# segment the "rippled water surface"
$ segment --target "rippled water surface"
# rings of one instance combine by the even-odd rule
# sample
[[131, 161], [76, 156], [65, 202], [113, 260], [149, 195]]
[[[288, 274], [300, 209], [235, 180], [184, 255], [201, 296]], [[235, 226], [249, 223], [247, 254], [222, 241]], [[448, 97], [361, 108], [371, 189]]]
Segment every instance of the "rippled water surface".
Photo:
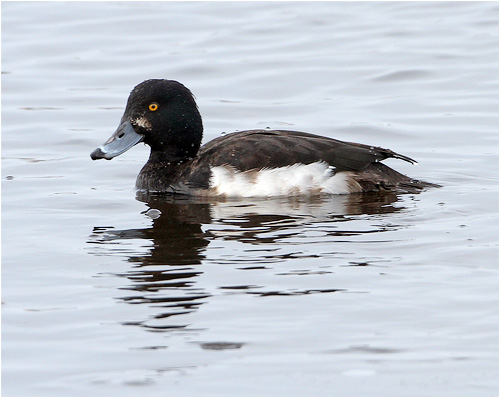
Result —
[[[494, 2], [306, 2], [2, 2], [2, 396], [498, 396], [498, 3]], [[115, 131], [131, 87], [148, 77], [180, 80], [195, 93], [205, 123], [205, 142], [231, 130], [272, 127], [306, 131], [346, 140], [387, 147], [419, 160], [417, 167], [393, 159], [385, 162], [405, 174], [443, 185], [418, 194], [344, 196], [301, 199], [207, 201], [135, 196], [134, 179], [148, 155], [147, 147], [139, 146], [110, 162], [91, 162], [89, 153]]]

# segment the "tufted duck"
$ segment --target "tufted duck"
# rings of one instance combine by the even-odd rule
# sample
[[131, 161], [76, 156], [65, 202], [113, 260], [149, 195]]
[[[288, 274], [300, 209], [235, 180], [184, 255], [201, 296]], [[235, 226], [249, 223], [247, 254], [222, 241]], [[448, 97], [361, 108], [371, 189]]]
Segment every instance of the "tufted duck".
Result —
[[202, 196], [259, 197], [328, 194], [343, 194], [374, 191], [416, 191], [432, 184], [410, 178], [381, 163], [385, 158], [394, 158], [414, 163], [413, 159], [384, 148], [348, 142], [297, 131], [273, 130], [252, 130], [236, 132], [216, 138], [200, 148], [203, 130], [202, 120], [192, 93], [178, 81], [153, 79], [142, 82], [133, 89], [129, 97], [124, 114], [116, 131], [105, 143], [91, 153], [91, 159], [110, 159], [123, 153], [139, 142], [143, 142], [152, 148], [149, 159], [137, 177], [136, 189], [153, 193], [176, 193]]

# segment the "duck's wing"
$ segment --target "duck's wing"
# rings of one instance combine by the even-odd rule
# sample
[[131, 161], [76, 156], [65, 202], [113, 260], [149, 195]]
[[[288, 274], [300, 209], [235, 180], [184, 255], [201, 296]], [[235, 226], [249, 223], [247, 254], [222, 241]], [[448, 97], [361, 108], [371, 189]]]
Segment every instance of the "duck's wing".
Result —
[[339, 170], [360, 171], [372, 163], [389, 158], [395, 158], [414, 163], [413, 159], [387, 149], [361, 144], [340, 141], [330, 138], [302, 132], [277, 130], [250, 130], [230, 134], [216, 138], [202, 147], [197, 158], [197, 162], [200, 166], [208, 163], [212, 166], [230, 165], [241, 171], [264, 168], [271, 168], [282, 167], [297, 163], [309, 164], [314, 162], [323, 161]]

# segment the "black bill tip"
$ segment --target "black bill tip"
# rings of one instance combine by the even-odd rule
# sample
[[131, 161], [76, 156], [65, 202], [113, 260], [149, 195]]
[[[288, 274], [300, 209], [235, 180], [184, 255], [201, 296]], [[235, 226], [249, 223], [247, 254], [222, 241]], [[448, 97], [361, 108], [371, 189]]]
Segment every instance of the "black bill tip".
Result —
[[92, 160], [96, 160], [105, 158], [105, 153], [100, 149], [102, 148], [96, 148], [90, 155], [90, 156]]

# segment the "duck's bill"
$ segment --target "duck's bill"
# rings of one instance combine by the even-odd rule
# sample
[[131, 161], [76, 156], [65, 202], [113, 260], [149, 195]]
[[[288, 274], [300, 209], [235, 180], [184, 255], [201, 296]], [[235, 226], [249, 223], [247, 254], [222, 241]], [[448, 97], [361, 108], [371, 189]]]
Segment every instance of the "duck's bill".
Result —
[[113, 135], [103, 144], [91, 153], [92, 160], [103, 159], [109, 160], [120, 155], [143, 140], [144, 136], [136, 133], [133, 127], [129, 121], [124, 121], [120, 125]]

